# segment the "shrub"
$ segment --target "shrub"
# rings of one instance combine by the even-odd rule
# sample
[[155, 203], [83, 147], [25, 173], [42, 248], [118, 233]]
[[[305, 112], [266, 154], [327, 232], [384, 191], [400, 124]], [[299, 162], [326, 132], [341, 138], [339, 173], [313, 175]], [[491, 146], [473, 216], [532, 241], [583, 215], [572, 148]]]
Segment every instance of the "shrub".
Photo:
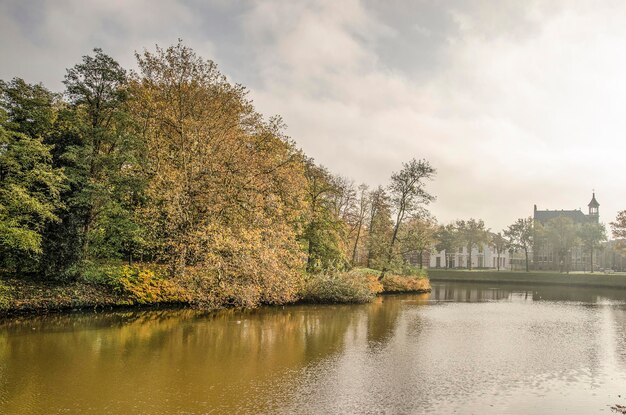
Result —
[[301, 297], [303, 301], [315, 303], [363, 303], [371, 301], [383, 286], [379, 286], [378, 281], [374, 281], [369, 277], [350, 272], [345, 273], [327, 274], [319, 274], [311, 275], [305, 283]]
[[189, 297], [183, 289], [172, 281], [157, 276], [153, 270], [138, 267], [122, 266], [120, 276], [111, 282], [117, 292], [127, 296], [131, 303], [138, 304], [170, 303], [185, 302], [189, 302]]
[[11, 301], [11, 289], [1, 278], [0, 280], [0, 310], [9, 308]]
[[422, 292], [431, 290], [430, 282], [427, 278], [419, 276], [409, 276], [389, 275], [385, 275], [382, 281], [382, 284], [384, 288], [384, 292], [392, 293], [407, 292]]

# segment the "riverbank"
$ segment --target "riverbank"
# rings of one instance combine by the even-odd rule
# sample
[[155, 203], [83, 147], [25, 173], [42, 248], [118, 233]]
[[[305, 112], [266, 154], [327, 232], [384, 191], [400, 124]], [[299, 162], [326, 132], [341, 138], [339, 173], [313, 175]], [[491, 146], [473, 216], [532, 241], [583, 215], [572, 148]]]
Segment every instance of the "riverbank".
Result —
[[[408, 276], [387, 275], [379, 282], [380, 271], [368, 269], [354, 269], [350, 271], [325, 275], [308, 275], [304, 277], [297, 294], [280, 303], [272, 302], [263, 302], [246, 305], [227, 297], [235, 295], [226, 288], [222, 294], [199, 289], [197, 285], [184, 280], [173, 280], [160, 278], [150, 271], [143, 269], [121, 268], [121, 272], [110, 273], [108, 278], [99, 277], [93, 281], [83, 279], [69, 282], [49, 281], [33, 278], [0, 277], [0, 317], [21, 314], [42, 314], [73, 310], [95, 310], [127, 308], [185, 307], [212, 310], [228, 308], [237, 308], [252, 309], [262, 305], [283, 305], [299, 303], [335, 304], [350, 303], [364, 303], [372, 301], [377, 295], [387, 293], [429, 292], [431, 288], [429, 279], [424, 274]], [[214, 301], [219, 297], [221, 301]]]
[[430, 280], [434, 282], [445, 281], [461, 282], [496, 283], [567, 285], [569, 286], [592, 287], [626, 289], [626, 275], [618, 274], [587, 273], [583, 274], [575, 273], [566, 274], [554, 272], [539, 272], [480, 270], [459, 270], [429, 269], [428, 273]]

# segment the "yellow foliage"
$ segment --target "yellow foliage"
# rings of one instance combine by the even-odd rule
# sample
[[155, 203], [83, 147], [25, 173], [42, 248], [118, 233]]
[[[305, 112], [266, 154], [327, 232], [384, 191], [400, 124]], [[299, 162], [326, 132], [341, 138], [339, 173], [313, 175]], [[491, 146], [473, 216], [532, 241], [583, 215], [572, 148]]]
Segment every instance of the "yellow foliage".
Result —
[[136, 267], [125, 266], [121, 268], [121, 273], [114, 282], [116, 285], [116, 291], [129, 297], [129, 302], [133, 304], [147, 304], [187, 302], [189, 298], [188, 294], [180, 287], [171, 281], [158, 277], [153, 270]]
[[431, 287], [429, 279], [423, 277], [413, 276], [385, 275], [382, 281], [382, 284], [384, 288], [384, 292], [392, 293], [407, 292], [421, 292], [430, 291]]

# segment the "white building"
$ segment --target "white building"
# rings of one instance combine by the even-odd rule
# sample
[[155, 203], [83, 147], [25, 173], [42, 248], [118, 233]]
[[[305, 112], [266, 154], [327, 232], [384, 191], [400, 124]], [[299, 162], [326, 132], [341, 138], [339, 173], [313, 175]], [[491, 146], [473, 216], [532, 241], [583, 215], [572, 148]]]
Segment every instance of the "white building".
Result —
[[[509, 250], [503, 250], [498, 256], [495, 247], [485, 244], [478, 247], [473, 247], [471, 255], [471, 268], [510, 269], [511, 265]], [[446, 268], [446, 263], [448, 268], [469, 268], [468, 263], [469, 257], [467, 247], [463, 247], [453, 252], [449, 252], [443, 251], [430, 253], [430, 268]]]

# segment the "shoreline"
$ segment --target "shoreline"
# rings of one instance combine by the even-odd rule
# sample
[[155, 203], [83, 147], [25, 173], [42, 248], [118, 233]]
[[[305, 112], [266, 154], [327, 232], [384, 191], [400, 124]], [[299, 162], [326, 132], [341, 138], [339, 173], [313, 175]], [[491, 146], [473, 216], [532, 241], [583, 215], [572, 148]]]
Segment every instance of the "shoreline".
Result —
[[[200, 306], [192, 301], [154, 302], [144, 303], [132, 303], [127, 296], [115, 292], [105, 285], [91, 284], [80, 282], [75, 282], [68, 284], [58, 284], [33, 280], [21, 280], [13, 279], [0, 279], [9, 292], [19, 294], [4, 300], [5, 304], [0, 309], [0, 320], [26, 316], [42, 316], [55, 314], [74, 313], [129, 311], [174, 310], [186, 309], [210, 312], [217, 312], [222, 310], [237, 309], [249, 311], [264, 307], [278, 307], [300, 305], [336, 305], [367, 304], [367, 302], [351, 301], [312, 301], [300, 298], [295, 301], [278, 304], [262, 303], [255, 307], [248, 307], [226, 306], [212, 308]], [[431, 292], [430, 283], [427, 289], [400, 291], [386, 291], [377, 293], [374, 298], [388, 295], [403, 294], [419, 294]]]
[[565, 274], [554, 272], [543, 272], [531, 271], [527, 273], [523, 271], [462, 270], [428, 269], [430, 282], [457, 282], [490, 283], [530, 284], [564, 286], [596, 288], [605, 288], [626, 289], [626, 275], [614, 274], [591, 273], [583, 274]]

